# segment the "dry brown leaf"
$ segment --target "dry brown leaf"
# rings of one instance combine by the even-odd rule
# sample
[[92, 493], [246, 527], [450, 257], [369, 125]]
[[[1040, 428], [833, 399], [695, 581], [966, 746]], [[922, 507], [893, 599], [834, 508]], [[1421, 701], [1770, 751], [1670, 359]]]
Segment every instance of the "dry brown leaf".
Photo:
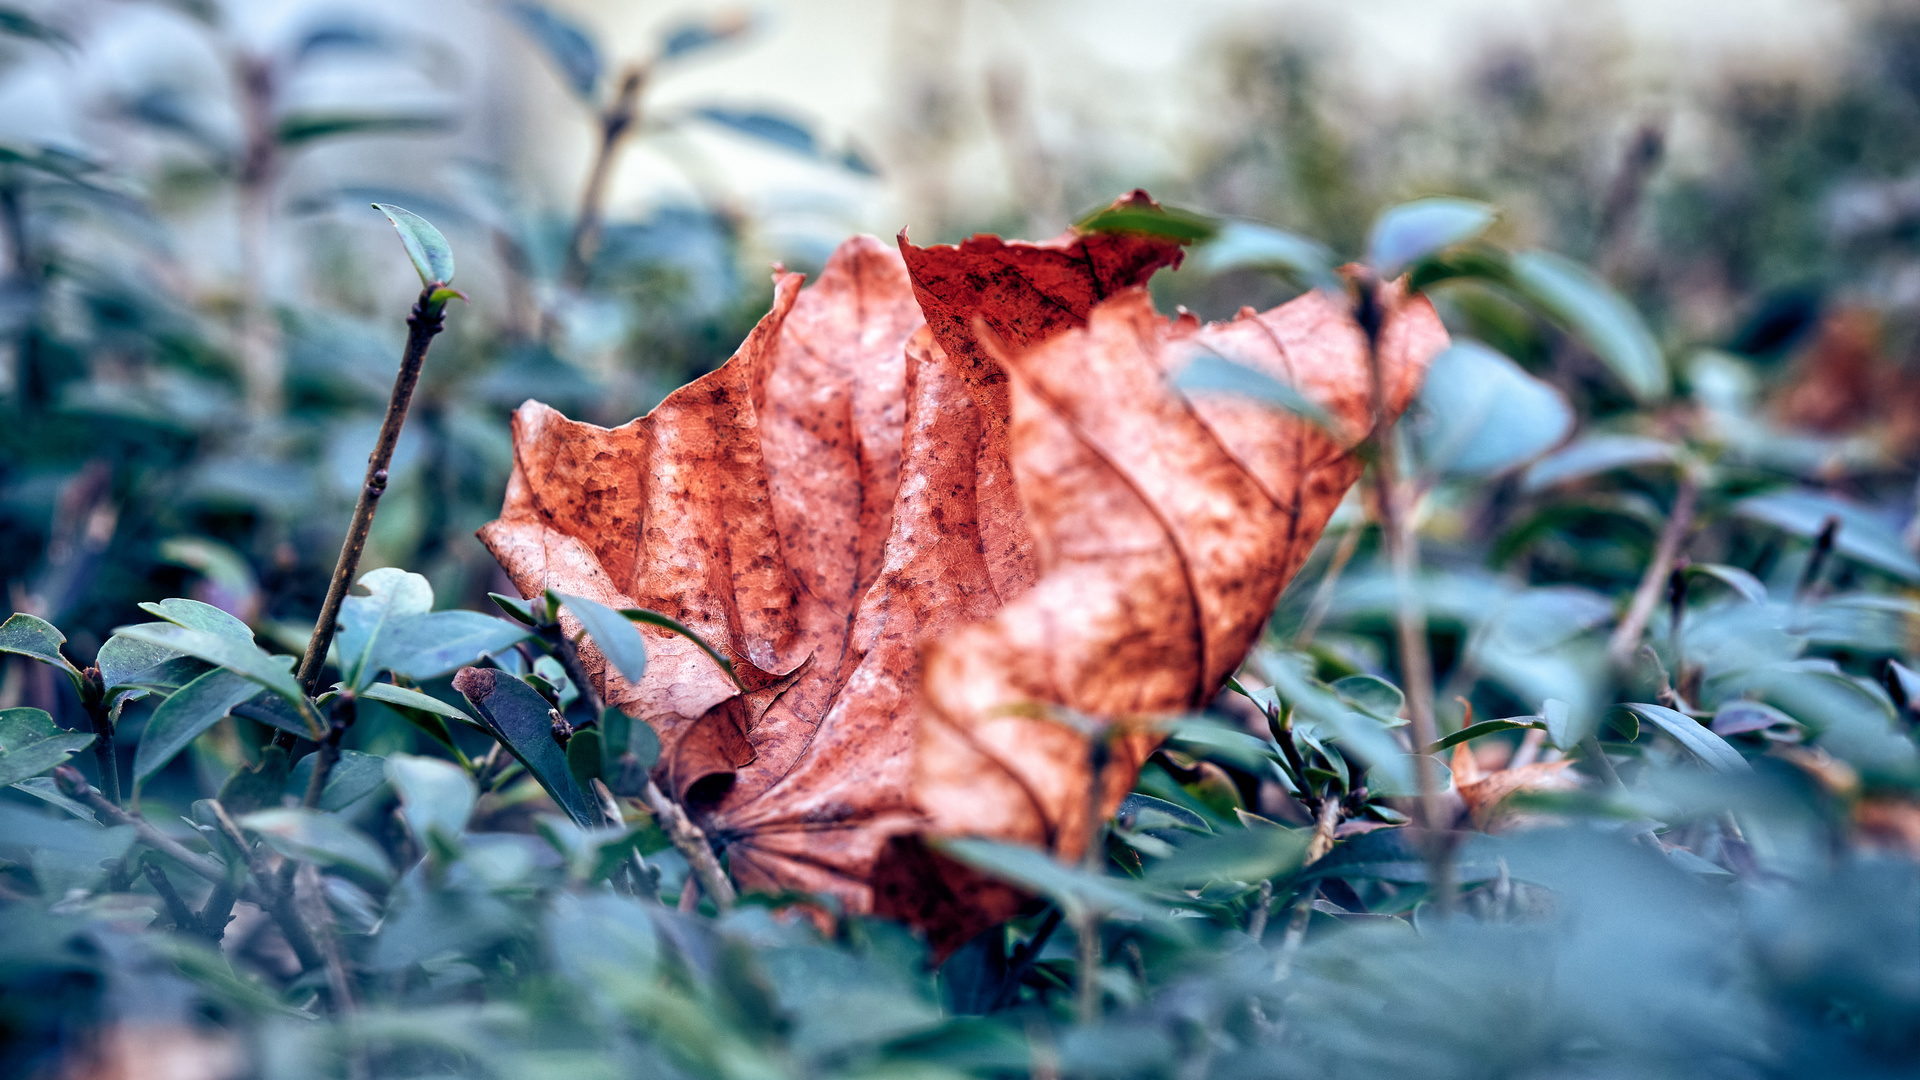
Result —
[[1502, 812], [1502, 803], [1511, 796], [1522, 791], [1568, 790], [1578, 786], [1577, 780], [1566, 772], [1574, 764], [1571, 759], [1533, 763], [1514, 768], [1507, 768], [1488, 771], [1481, 769], [1473, 751], [1463, 743], [1456, 745], [1451, 762], [1454, 785], [1474, 826], [1487, 831], [1496, 831], [1496, 827], [1511, 825], [1515, 818]]
[[[504, 515], [481, 533], [526, 596], [547, 587], [672, 614], [730, 651], [757, 692], [743, 695], [686, 643], [648, 630], [648, 674], [629, 686], [590, 648], [582, 658], [609, 700], [653, 724], [663, 740], [661, 773], [721, 844], [742, 887], [829, 892], [857, 911], [879, 909], [915, 918], [948, 944], [1011, 894], [957, 874], [905, 838], [932, 831], [1048, 843], [1071, 855], [1088, 778], [1084, 742], [1059, 724], [1002, 714], [1048, 704], [1106, 717], [1161, 713], [1201, 703], [1239, 659], [1359, 469], [1346, 443], [1234, 397], [1181, 398], [1165, 377], [1205, 350], [1284, 376], [1358, 432], [1368, 413], [1366, 343], [1342, 309], [1318, 295], [1219, 327], [1159, 318], [1138, 284], [1179, 257], [1172, 243], [1138, 236], [1069, 236], [1041, 246], [978, 238], [956, 248], [889, 250], [869, 237], [848, 241], [809, 290], [792, 274], [778, 281], [774, 307], [728, 365], [675, 393], [650, 415], [613, 431], [569, 421], [533, 402], [515, 416], [516, 466]], [[1395, 302], [1382, 345], [1396, 411], [1445, 337], [1425, 301]], [[1123, 793], [1153, 740], [1127, 736], [1105, 781], [1109, 802]]]

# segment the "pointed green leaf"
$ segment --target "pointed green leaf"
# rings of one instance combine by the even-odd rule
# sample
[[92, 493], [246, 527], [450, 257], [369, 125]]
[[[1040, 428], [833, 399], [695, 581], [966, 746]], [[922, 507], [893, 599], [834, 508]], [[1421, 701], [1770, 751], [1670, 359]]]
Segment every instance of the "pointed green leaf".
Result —
[[1750, 771], [1751, 767], [1740, 753], [1723, 739], [1691, 717], [1661, 705], [1646, 703], [1625, 703], [1621, 708], [1654, 725], [1671, 736], [1692, 755], [1713, 771], [1730, 773]]
[[693, 643], [705, 653], [744, 691], [746, 687], [740, 681], [731, 660], [709, 643], [693, 629], [670, 617], [648, 609], [631, 608], [619, 610], [619, 614], [630, 620], [662, 628], [685, 638]]
[[1060, 863], [1045, 852], [1027, 847], [971, 838], [930, 840], [938, 851], [977, 870], [1053, 900], [1069, 913], [1094, 912], [1132, 915], [1144, 919], [1159, 919], [1165, 910], [1130, 887], [1125, 880], [1086, 872]]
[[1507, 731], [1534, 729], [1543, 729], [1547, 726], [1542, 718], [1529, 716], [1486, 720], [1470, 725], [1444, 737], [1428, 747], [1427, 753], [1437, 753], [1459, 744], [1489, 735]]
[[245, 622], [222, 609], [201, 602], [183, 598], [171, 598], [155, 603], [142, 603], [137, 605], [144, 611], [173, 624], [250, 643], [254, 641], [254, 635]]
[[407, 679], [420, 683], [509, 648], [532, 635], [529, 629], [506, 620], [469, 611], [454, 610], [400, 617], [386, 623], [375, 644], [370, 665], [376, 670], [388, 670]]
[[645, 672], [647, 656], [644, 642], [637, 628], [617, 610], [586, 598], [562, 593], [556, 595], [582, 625], [595, 644], [625, 679], [633, 683], [639, 682]]
[[212, 669], [205, 662], [164, 647], [115, 634], [103, 644], [96, 657], [103, 685], [109, 694], [136, 689], [170, 694]]
[[412, 709], [458, 720], [476, 727], [485, 727], [466, 712], [421, 691], [386, 683], [374, 683], [362, 689], [359, 693], [361, 697], [404, 708]]
[[1514, 287], [1582, 341], [1642, 404], [1663, 400], [1669, 392], [1670, 378], [1664, 357], [1638, 311], [1593, 272], [1561, 256], [1539, 251], [1515, 254], [1510, 267]]
[[1291, 873], [1303, 864], [1310, 837], [1309, 830], [1298, 831], [1267, 824], [1259, 824], [1248, 828], [1229, 831], [1185, 843], [1171, 856], [1153, 863], [1146, 871], [1147, 880], [1178, 886], [1201, 886], [1213, 881], [1259, 882]]
[[80, 673], [61, 653], [61, 647], [65, 642], [64, 635], [50, 623], [31, 614], [20, 612], [12, 615], [0, 627], [0, 652], [26, 656], [62, 669], [78, 684]]
[[[341, 811], [369, 795], [386, 782], [385, 757], [343, 749], [329, 774], [317, 808], [324, 811]], [[303, 799], [310, 784], [318, 754], [307, 754], [292, 769], [287, 778], [285, 793], [297, 799]]]
[[76, 752], [92, 744], [95, 735], [67, 731], [58, 727], [46, 711], [33, 708], [0, 709], [0, 785], [11, 785], [36, 776], [64, 763]]
[[375, 678], [378, 672], [371, 663], [379, 634], [387, 622], [431, 612], [434, 601], [432, 587], [424, 576], [390, 568], [380, 568], [361, 576], [358, 586], [367, 590], [366, 596], [349, 595], [343, 600], [337, 623], [335, 642], [346, 684], [357, 691]]
[[458, 845], [477, 802], [478, 792], [472, 779], [463, 769], [440, 759], [407, 755], [393, 755], [386, 762], [386, 775], [401, 800], [403, 817], [423, 850], [432, 851], [436, 842], [443, 846]]
[[375, 202], [372, 207], [381, 211], [396, 228], [424, 286], [451, 284], [455, 268], [450, 246], [437, 228], [420, 216], [397, 206]]
[[1483, 203], [1459, 198], [1438, 197], [1416, 200], [1389, 208], [1376, 219], [1368, 241], [1367, 260], [1382, 280], [1392, 280], [1412, 263], [1453, 245], [1475, 238], [1485, 231], [1497, 217], [1494, 208]]
[[1337, 431], [1337, 426], [1327, 412], [1291, 385], [1256, 369], [1215, 354], [1200, 354], [1174, 377], [1173, 386], [1190, 396], [1203, 393], [1228, 393], [1246, 397], [1301, 418], [1324, 430]]
[[569, 770], [564, 752], [553, 736], [551, 705], [527, 684], [497, 669], [465, 668], [454, 679], [454, 688], [462, 693], [500, 741], [581, 828], [591, 829], [598, 824], [598, 813]]
[[143, 732], [134, 757], [133, 784], [136, 790], [181, 751], [233, 709], [259, 693], [259, 684], [245, 676], [216, 667], [173, 693], [154, 711]]
[[299, 711], [313, 731], [320, 732], [320, 724], [300, 686], [291, 673], [294, 657], [272, 656], [250, 643], [204, 631], [168, 624], [144, 624], [117, 629], [116, 633], [201, 659], [244, 676], [278, 695]]
[[326, 865], [337, 865], [356, 869], [382, 880], [390, 880], [394, 874], [391, 862], [379, 846], [336, 814], [301, 808], [283, 808], [258, 811], [241, 817], [238, 822], [243, 828], [256, 833], [272, 848], [288, 858]]
[[1203, 274], [1219, 274], [1237, 270], [1252, 269], [1278, 273], [1302, 286], [1339, 294], [1345, 294], [1345, 285], [1334, 269], [1339, 261], [1330, 248], [1316, 241], [1254, 222], [1232, 221], [1221, 227], [1213, 238], [1196, 250], [1194, 266]]

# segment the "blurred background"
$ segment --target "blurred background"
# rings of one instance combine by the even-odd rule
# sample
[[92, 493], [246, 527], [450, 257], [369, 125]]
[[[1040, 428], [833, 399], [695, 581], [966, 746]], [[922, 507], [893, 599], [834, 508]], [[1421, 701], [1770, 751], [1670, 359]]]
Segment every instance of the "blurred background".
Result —
[[[1555, 250], [1591, 266], [1640, 307], [1669, 356], [1716, 350], [1719, 398], [1751, 406], [1757, 468], [1858, 496], [1889, 535], [1909, 529], [1920, 412], [1913, 315], [1920, 277], [1920, 5], [1829, 0], [1323, 2], [992, 0], [701, 3], [10, 0], [0, 13], [0, 559], [7, 607], [52, 619], [83, 659], [143, 601], [186, 594], [231, 610], [294, 652], [310, 631], [390, 384], [418, 282], [373, 200], [417, 210], [449, 235], [466, 295], [432, 354], [363, 568], [395, 564], [427, 574], [443, 606], [484, 606], [487, 589], [510, 591], [471, 532], [497, 512], [510, 461], [507, 413], [530, 395], [596, 423], [621, 424], [727, 356], [766, 305], [770, 263], [811, 271], [850, 232], [948, 242], [978, 230], [1042, 239], [1133, 186], [1176, 206], [1279, 225], [1355, 255], [1379, 209], [1419, 195], [1456, 194], [1496, 205], [1500, 243]], [[1435, 497], [1426, 524], [1435, 557], [1530, 581], [1628, 589], [1644, 565], [1651, 529], [1518, 514], [1516, 485], [1474, 482], [1472, 499]], [[1677, 433], [1704, 398], [1640, 412], [1566, 339], [1497, 293], [1464, 289], [1443, 297], [1447, 320], [1554, 384], [1590, 422]], [[1286, 298], [1286, 284], [1247, 272], [1204, 277], [1191, 268], [1160, 278], [1161, 299], [1217, 318]], [[65, 709], [49, 668], [8, 664], [0, 702]], [[1792, 579], [1805, 545], [1734, 551], [1746, 566]], [[1360, 600], [1330, 615], [1365, 623]]]

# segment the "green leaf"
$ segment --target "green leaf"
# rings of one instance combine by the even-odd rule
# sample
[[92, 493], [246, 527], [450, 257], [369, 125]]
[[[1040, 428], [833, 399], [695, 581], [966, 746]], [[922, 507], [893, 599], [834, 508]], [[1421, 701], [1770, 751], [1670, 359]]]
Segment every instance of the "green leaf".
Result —
[[65, 641], [64, 635], [51, 624], [36, 616], [23, 612], [18, 612], [9, 617], [4, 624], [0, 624], [0, 652], [26, 656], [64, 670], [78, 687], [81, 679], [81, 672], [63, 656], [61, 648]]
[[1367, 244], [1367, 260], [1382, 280], [1393, 280], [1410, 264], [1446, 248], [1477, 237], [1491, 225], [1497, 216], [1495, 210], [1487, 204], [1459, 198], [1438, 197], [1417, 200], [1389, 208], [1376, 219]]
[[1331, 690], [1344, 701], [1384, 722], [1396, 725], [1405, 706], [1405, 695], [1398, 687], [1381, 678], [1364, 674], [1343, 677], [1330, 684]]
[[1515, 254], [1510, 263], [1513, 287], [1583, 341], [1642, 404], [1664, 400], [1670, 389], [1670, 375], [1659, 347], [1637, 311], [1594, 273], [1562, 256], [1537, 251]]
[[92, 823], [96, 821], [93, 811], [82, 803], [68, 797], [60, 791], [54, 778], [42, 776], [12, 783], [11, 787], [56, 807], [81, 820]]
[[584, 791], [591, 790], [590, 780], [603, 778], [606, 771], [603, 756], [603, 741], [600, 732], [590, 728], [575, 732], [564, 749], [570, 772]]
[[977, 870], [1053, 900], [1071, 915], [1084, 913], [1123, 914], [1149, 920], [1164, 917], [1164, 909], [1131, 888], [1123, 880], [1087, 872], [1061, 864], [1046, 853], [1032, 848], [975, 838], [937, 839], [929, 841], [938, 851]]
[[160, 646], [116, 635], [102, 645], [95, 658], [103, 684], [109, 695], [128, 690], [146, 690], [169, 694], [212, 669], [204, 662]]
[[0, 8], [0, 34], [35, 41], [55, 47], [64, 52], [76, 48], [76, 43], [67, 33], [16, 8]]
[[387, 622], [376, 643], [371, 664], [418, 683], [434, 678], [508, 648], [532, 635], [529, 629], [498, 618], [467, 611], [454, 610], [407, 616]]
[[1586, 714], [1577, 717], [1566, 702], [1555, 699], [1547, 699], [1542, 706], [1542, 714], [1549, 741], [1556, 748], [1564, 752], [1572, 750], [1587, 738], [1596, 734], [1599, 729], [1598, 717]]
[[1778, 726], [1791, 729], [1804, 727], [1799, 721], [1773, 706], [1758, 701], [1736, 700], [1722, 705], [1715, 711], [1710, 727], [1714, 733], [1723, 737], [1756, 731]]
[[1685, 569], [1685, 574], [1690, 577], [1707, 577], [1727, 585], [1747, 601], [1758, 604], [1765, 604], [1768, 600], [1768, 593], [1764, 584], [1750, 572], [1730, 565], [1714, 563], [1691, 563]]
[[543, 49], [562, 74], [575, 94], [583, 100], [591, 100], [603, 72], [603, 61], [592, 36], [576, 22], [558, 14], [545, 5], [524, 0], [511, 0], [504, 9], [528, 36]]
[[171, 598], [155, 603], [142, 603], [137, 605], [144, 611], [173, 624], [249, 643], [254, 641], [254, 634], [243, 620], [217, 607], [197, 601], [181, 598]]
[[1572, 405], [1558, 389], [1530, 375], [1505, 356], [1475, 342], [1463, 340], [1435, 357], [1407, 426], [1420, 472], [1430, 476], [1492, 476], [1520, 466], [1553, 448], [1574, 429]]
[[529, 626], [539, 625], [530, 603], [521, 599], [496, 593], [489, 592], [488, 596], [492, 601], [512, 618]]
[[1075, 223], [1074, 228], [1082, 234], [1117, 233], [1153, 236], [1188, 244], [1211, 239], [1219, 231], [1219, 222], [1209, 216], [1181, 209], [1129, 203], [1099, 210]]
[[45, 711], [33, 708], [0, 709], [0, 785], [12, 785], [53, 769], [93, 743], [95, 735], [72, 732], [59, 728]]
[[1192, 360], [1172, 381], [1175, 387], [1190, 396], [1203, 393], [1229, 393], [1249, 398], [1303, 419], [1326, 431], [1338, 431], [1336, 423], [1326, 411], [1289, 384], [1256, 369], [1215, 354], [1203, 353]]
[[196, 738], [215, 724], [235, 707], [247, 701], [259, 692], [259, 684], [245, 676], [216, 667], [173, 693], [154, 711], [142, 733], [133, 762], [133, 785], [136, 790]]
[[1470, 725], [1444, 737], [1427, 748], [1427, 753], [1436, 753], [1478, 738], [1507, 731], [1534, 729], [1545, 729], [1546, 725], [1543, 719], [1529, 716], [1486, 720]]
[[1196, 250], [1194, 264], [1201, 273], [1211, 275], [1246, 269], [1275, 272], [1303, 286], [1342, 295], [1346, 292], [1345, 284], [1333, 269], [1339, 261], [1331, 250], [1319, 242], [1261, 224], [1231, 220], [1220, 228], [1212, 239]]
[[1268, 825], [1256, 825], [1240, 830], [1226, 832], [1185, 843], [1171, 856], [1153, 863], [1146, 871], [1147, 880], [1178, 886], [1201, 886], [1213, 881], [1257, 882], [1289, 874], [1303, 866], [1310, 833]]
[[394, 755], [386, 761], [386, 774], [401, 799], [403, 817], [423, 850], [455, 846], [465, 834], [468, 821], [477, 803], [478, 791], [472, 779], [463, 769], [440, 759], [407, 755]]
[[1524, 474], [1523, 485], [1530, 492], [1573, 482], [1618, 469], [1652, 466], [1671, 466], [1679, 461], [1681, 452], [1678, 446], [1656, 438], [1635, 435], [1591, 434], [1579, 438], [1534, 463]]
[[485, 727], [466, 712], [421, 691], [386, 683], [373, 683], [361, 690], [358, 696], [407, 709], [411, 709], [459, 720], [473, 726]]
[[637, 628], [617, 610], [590, 599], [569, 594], [557, 593], [557, 597], [582, 625], [595, 644], [619, 673], [631, 683], [638, 683], [644, 675], [647, 659], [646, 647]]
[[1661, 705], [1646, 703], [1625, 703], [1619, 707], [1671, 735], [1683, 748], [1713, 771], [1727, 773], [1749, 772], [1751, 768], [1739, 752], [1720, 737], [1691, 717]]
[[[1404, 754], [1386, 763], [1389, 768], [1383, 768], [1381, 763], [1371, 763], [1365, 780], [1370, 794], [1377, 797], [1412, 798], [1420, 795], [1419, 772], [1421, 756]], [[1451, 788], [1453, 782], [1451, 768], [1444, 762], [1427, 754], [1435, 775], [1435, 789], [1443, 791]]]
[[380, 631], [389, 621], [431, 612], [434, 600], [432, 587], [425, 577], [392, 568], [380, 568], [361, 576], [358, 586], [367, 590], [366, 596], [349, 595], [343, 600], [337, 622], [335, 640], [346, 685], [357, 691], [372, 681], [378, 673], [371, 663]]
[[447, 241], [437, 228], [420, 216], [397, 206], [374, 202], [373, 207], [383, 213], [398, 231], [424, 287], [451, 284], [455, 271], [453, 255]]
[[1278, 746], [1239, 730], [1208, 720], [1179, 720], [1167, 728], [1168, 739], [1174, 746], [1197, 756], [1215, 758], [1229, 762], [1249, 771], [1259, 773], [1265, 770], [1268, 762], [1282, 760]]
[[160, 624], [143, 624], [118, 629], [116, 633], [192, 656], [242, 675], [280, 696], [302, 713], [315, 732], [320, 732], [321, 726], [302, 690], [290, 671], [294, 658], [287, 656], [271, 656], [250, 643], [183, 626]]
[[256, 833], [272, 848], [288, 858], [325, 865], [341, 866], [357, 870], [384, 881], [392, 879], [393, 867], [382, 849], [364, 834], [353, 828], [336, 814], [301, 808], [284, 808], [260, 811], [242, 816], [237, 824]]
[[1920, 561], [1908, 550], [1898, 532], [1865, 507], [1823, 492], [1810, 490], [1788, 490], [1754, 496], [1735, 503], [1734, 512], [1742, 517], [1770, 525], [1802, 537], [1817, 538], [1829, 517], [1837, 518], [1840, 524], [1834, 538], [1835, 550], [1864, 564], [1907, 581], [1920, 581]]
[[276, 128], [276, 139], [284, 147], [297, 147], [323, 139], [344, 136], [451, 130], [455, 125], [454, 117], [447, 114], [371, 114], [324, 112], [300, 112], [283, 117]]
[[580, 828], [591, 829], [598, 823], [598, 813], [568, 769], [566, 758], [559, 744], [553, 739], [551, 705], [527, 684], [500, 670], [465, 668], [455, 678], [453, 686], [465, 696], [495, 735]]
[[619, 614], [630, 620], [655, 626], [667, 630], [691, 641], [712, 659], [735, 683], [744, 693], [745, 687], [736, 673], [732, 661], [691, 628], [668, 616], [648, 609], [630, 608], [619, 610]]
[[[369, 795], [386, 781], [385, 758], [344, 748], [329, 774], [317, 808], [326, 811], [341, 811]], [[317, 761], [317, 754], [307, 754], [293, 767], [287, 777], [286, 793], [297, 799], [304, 799]]]

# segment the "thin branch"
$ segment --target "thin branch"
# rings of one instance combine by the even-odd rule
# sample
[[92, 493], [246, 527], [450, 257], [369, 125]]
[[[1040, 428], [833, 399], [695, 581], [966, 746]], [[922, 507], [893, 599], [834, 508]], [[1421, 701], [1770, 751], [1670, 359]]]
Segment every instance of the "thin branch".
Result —
[[1690, 473], [1682, 473], [1672, 510], [1657, 540], [1654, 554], [1638, 586], [1627, 611], [1609, 641], [1609, 657], [1617, 668], [1626, 669], [1631, 665], [1643, 634], [1663, 594], [1675, 561], [1694, 519], [1699, 491], [1697, 481]]
[[69, 765], [62, 765], [54, 771], [55, 781], [62, 793], [87, 805], [106, 821], [114, 825], [132, 825], [139, 841], [172, 859], [193, 873], [211, 882], [219, 883], [225, 879], [225, 868], [215, 859], [194, 852], [162, 832], [142, 817], [128, 812], [111, 802], [87, 783], [80, 772]]
[[318, 807], [331, 773], [341, 756], [341, 743], [345, 732], [354, 721], [357, 711], [356, 697], [350, 692], [343, 692], [332, 702], [329, 732], [325, 740], [320, 743], [315, 755], [315, 765], [302, 801], [303, 808], [313, 809]]
[[649, 777], [644, 792], [645, 798], [676, 848], [686, 859], [700, 886], [722, 912], [729, 910], [737, 899], [736, 890], [719, 864], [703, 831], [693, 824], [679, 804], [670, 798]]
[[200, 928], [200, 923], [160, 866], [148, 860], [144, 865], [145, 876], [163, 902], [177, 929], [185, 933], [195, 933]]
[[424, 287], [407, 320], [409, 336], [379, 434], [322, 609], [298, 670], [298, 679], [311, 697], [333, 639], [338, 613], [355, 576], [379, 500], [387, 487], [389, 468], [431, 340], [443, 329], [445, 301], [431, 299], [437, 284]]
[[1305, 617], [1293, 638], [1294, 648], [1302, 648], [1310, 643], [1330, 609], [1339, 579], [1356, 551], [1363, 529], [1357, 526], [1348, 529], [1343, 533], [1316, 588]]
[[[1076, 1019], [1082, 1026], [1096, 1023], [1100, 1016], [1103, 996], [1099, 978], [1102, 958], [1101, 913], [1094, 905], [1085, 905], [1073, 918], [1076, 937]], [[1089, 775], [1086, 802], [1081, 870], [1089, 874], [1100, 874], [1106, 860], [1104, 816], [1101, 812], [1104, 792], [1104, 776], [1110, 750], [1103, 731], [1089, 735], [1088, 766]]]

